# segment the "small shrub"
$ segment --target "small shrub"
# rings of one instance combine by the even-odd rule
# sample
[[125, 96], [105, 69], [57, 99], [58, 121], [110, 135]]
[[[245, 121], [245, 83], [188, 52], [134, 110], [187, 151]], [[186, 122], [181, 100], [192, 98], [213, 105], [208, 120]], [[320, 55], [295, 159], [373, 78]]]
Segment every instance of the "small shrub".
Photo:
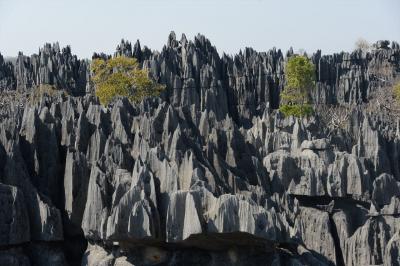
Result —
[[393, 89], [393, 93], [395, 97], [397, 103], [400, 103], [400, 82], [398, 83], [395, 85], [394, 85]]
[[400, 82], [398, 78], [396, 78], [393, 85], [389, 83], [372, 92], [369, 96], [365, 109], [369, 114], [375, 114], [383, 112], [383, 118], [392, 125], [397, 122], [400, 118]]
[[360, 50], [364, 53], [366, 53], [370, 51], [371, 47], [371, 46], [365, 39], [361, 38], [360, 38], [356, 41], [355, 46], [356, 50]]
[[308, 116], [313, 113], [313, 109], [310, 104], [311, 100], [310, 94], [315, 85], [315, 67], [311, 61], [305, 56], [294, 56], [289, 59], [286, 65], [285, 72], [286, 85], [280, 95], [280, 101], [281, 101], [279, 110], [286, 116], [292, 116], [299, 117]]
[[292, 105], [286, 104], [279, 106], [280, 113], [281, 112], [286, 116], [290, 116], [301, 117], [308, 116], [312, 115], [314, 111], [312, 106], [308, 104], [294, 104]]
[[154, 96], [158, 96], [165, 87], [159, 84], [158, 84], [149, 78], [147, 70], [141, 69], [136, 59], [123, 56], [120, 56], [106, 60], [101, 58], [99, 58], [92, 60], [91, 69], [93, 74], [92, 79], [96, 87], [96, 95], [104, 106], [108, 104], [117, 96], [126, 96], [130, 101], [139, 102], [145, 97]]
[[37, 86], [33, 88], [32, 87], [32, 92], [30, 94], [29, 100], [31, 103], [35, 103], [39, 102], [41, 98], [45, 95], [50, 97], [54, 97], [60, 95], [67, 95], [67, 93], [65, 90], [61, 90], [57, 89], [55, 85], [47, 84], [41, 84]]
[[281, 99], [281, 103], [284, 105], [290, 104], [294, 105], [299, 104], [308, 104], [310, 101], [310, 94], [311, 90], [315, 85], [315, 67], [311, 61], [307, 57], [303, 56], [294, 56], [289, 59], [286, 65], [285, 72], [286, 85], [283, 90], [280, 94]]
[[339, 132], [346, 132], [353, 141], [354, 137], [352, 134], [351, 130], [349, 130], [351, 123], [351, 116], [357, 107], [351, 104], [346, 105], [332, 104], [333, 105], [326, 104], [314, 105], [314, 112], [316, 116], [318, 116], [319, 120], [322, 124], [323, 130], [326, 130], [328, 134], [328, 137]]

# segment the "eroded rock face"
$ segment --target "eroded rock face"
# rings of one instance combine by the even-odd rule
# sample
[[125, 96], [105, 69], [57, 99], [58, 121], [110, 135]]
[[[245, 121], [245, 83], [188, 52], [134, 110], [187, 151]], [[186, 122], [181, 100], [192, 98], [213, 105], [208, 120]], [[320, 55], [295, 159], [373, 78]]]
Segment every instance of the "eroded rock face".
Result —
[[14, 90], [16, 85], [16, 82], [15, 77], [13, 73], [14, 67], [13, 69], [13, 64], [10, 62], [6, 62], [3, 57], [0, 53], [0, 91], [7, 90]]
[[0, 54], [0, 90], [8, 90], [29, 91], [34, 87], [43, 84], [48, 84], [55, 85], [57, 88], [62, 89], [73, 95], [81, 95], [85, 94], [89, 80], [89, 65], [88, 61], [76, 59], [78, 58], [71, 53], [71, 48], [68, 46], [60, 50], [59, 43], [54, 44], [46, 44], [39, 50], [39, 54], [34, 54], [29, 57], [19, 52], [15, 65], [9, 62], [5, 63], [2, 56]]
[[[350, 237], [346, 240], [345, 247], [345, 256], [346, 265], [377, 265], [385, 263], [393, 259], [396, 253], [396, 241], [395, 243], [396, 235], [399, 229], [399, 218], [394, 218], [390, 216], [388, 217], [377, 217], [371, 218]], [[390, 241], [392, 237], [394, 241]]]
[[[3, 71], [5, 64], [0, 62], [0, 81], [16, 79], [16, 90], [28, 91], [36, 85], [44, 83], [54, 84], [70, 92], [70, 96], [42, 96], [38, 102], [28, 101], [15, 113], [12, 105], [6, 105], [6, 116], [0, 116], [0, 229], [0, 261], [12, 265], [74, 265], [79, 261], [84, 265], [203, 265], [207, 264], [256, 265], [267, 262], [272, 265], [361, 265], [398, 263], [398, 242], [400, 203], [399, 137], [394, 126], [378, 113], [368, 113], [362, 108], [355, 108], [351, 118], [351, 126], [338, 135], [328, 134], [319, 114], [306, 118], [285, 117], [274, 109], [279, 105], [279, 94], [283, 83], [285, 57], [279, 49], [260, 54], [249, 48], [234, 57], [220, 56], [208, 40], [200, 35], [190, 42], [184, 35], [179, 42], [172, 33], [160, 54], [124, 40], [117, 48], [116, 55], [135, 56], [156, 80], [167, 85], [160, 97], [147, 99], [135, 104], [125, 99], [117, 99], [108, 107], [101, 106], [93, 95], [74, 97], [86, 91], [88, 64], [72, 56], [69, 47], [60, 51], [57, 45], [47, 45], [31, 58], [20, 55], [12, 73]], [[317, 66], [318, 84], [313, 96], [317, 103], [361, 103], [380, 86], [380, 78], [392, 79], [399, 66], [399, 48], [395, 44], [392, 48], [378, 48], [366, 56], [357, 52], [330, 56], [313, 55], [312, 59]]]
[[400, 242], [399, 232], [395, 233], [397, 234], [394, 234], [387, 244], [386, 249], [384, 260], [384, 265], [400, 265], [400, 249], [399, 251], [400, 246]]
[[20, 244], [26, 242], [30, 241], [30, 229], [28, 219], [27, 211], [25, 201], [21, 191], [16, 187], [0, 184], [1, 219], [0, 224], [1, 232], [0, 245], [3, 246]]
[[311, 208], [301, 208], [299, 215], [296, 220], [294, 229], [295, 227], [296, 234], [301, 241], [311, 250], [316, 252], [324, 256], [329, 261], [337, 265], [336, 256], [335, 245], [331, 231], [331, 226], [329, 218], [329, 213], [318, 210]]

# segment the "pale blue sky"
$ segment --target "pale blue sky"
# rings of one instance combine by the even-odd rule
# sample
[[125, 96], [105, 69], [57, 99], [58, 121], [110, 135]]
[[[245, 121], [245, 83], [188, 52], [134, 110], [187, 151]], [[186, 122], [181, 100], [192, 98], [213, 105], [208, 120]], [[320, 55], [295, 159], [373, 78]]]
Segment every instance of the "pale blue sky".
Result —
[[145, 0], [137, 1], [119, 0], [108, 1], [102, 0], [0, 0], [0, 51], [3, 55], [15, 56], [19, 50], [27, 54], [35, 53], [46, 42], [59, 41], [61, 46], [72, 45], [72, 51], [80, 57], [90, 57], [94, 51], [112, 53], [122, 37], [133, 42], [137, 39], [152, 49], [160, 50], [166, 42], [169, 32], [174, 29], [179, 39], [183, 32], [191, 39], [198, 33], [206, 35], [217, 48], [219, 52], [236, 53], [242, 48], [250, 46], [259, 51], [266, 51], [274, 46], [285, 51], [291, 46], [296, 50], [301, 49], [312, 52], [321, 47], [323, 53], [353, 50], [356, 39], [362, 37], [371, 42], [381, 39], [386, 39], [400, 41], [400, 0], [259, 0], [200, 0]]

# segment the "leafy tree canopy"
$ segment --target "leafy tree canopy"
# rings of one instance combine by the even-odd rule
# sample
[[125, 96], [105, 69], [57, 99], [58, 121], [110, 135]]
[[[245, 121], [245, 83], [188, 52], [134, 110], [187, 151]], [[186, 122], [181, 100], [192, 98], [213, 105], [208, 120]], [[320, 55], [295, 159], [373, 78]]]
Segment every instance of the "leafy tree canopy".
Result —
[[99, 98], [101, 103], [105, 105], [109, 104], [114, 97], [119, 96], [126, 96], [130, 101], [139, 102], [145, 97], [158, 96], [165, 87], [159, 84], [158, 84], [149, 78], [147, 70], [140, 68], [137, 59], [120, 56], [105, 60], [100, 58], [92, 60], [91, 69], [93, 74], [92, 79], [96, 87], [96, 94]]
[[[296, 56], [289, 59], [286, 65], [285, 75], [286, 79], [286, 85], [284, 89], [281, 93], [281, 106], [280, 110], [286, 115], [304, 116], [310, 114], [310, 108], [313, 109], [308, 105], [311, 99], [310, 94], [311, 90], [315, 85], [315, 68], [313, 64], [307, 57], [303, 56]], [[289, 113], [288, 110], [292, 110]]]

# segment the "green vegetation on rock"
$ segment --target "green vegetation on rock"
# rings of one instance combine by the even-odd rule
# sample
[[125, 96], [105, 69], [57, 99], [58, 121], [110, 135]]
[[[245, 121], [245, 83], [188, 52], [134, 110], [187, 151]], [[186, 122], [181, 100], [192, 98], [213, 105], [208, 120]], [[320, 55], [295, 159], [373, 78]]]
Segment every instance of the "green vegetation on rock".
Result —
[[393, 93], [395, 97], [397, 103], [400, 103], [400, 82], [396, 84], [395, 84], [393, 88]]
[[281, 104], [279, 110], [286, 116], [292, 115], [298, 117], [306, 116], [312, 114], [313, 110], [312, 106], [309, 104], [311, 100], [310, 94], [311, 90], [315, 85], [315, 68], [312, 62], [306, 56], [296, 56], [289, 59], [286, 65], [285, 75], [286, 79], [286, 85], [284, 89], [281, 93]]
[[69, 94], [64, 90], [59, 90], [55, 85], [49, 84], [41, 84], [36, 86], [32, 89], [32, 90], [30, 94], [29, 99], [31, 103], [35, 103], [39, 102], [42, 97], [46, 95], [46, 96], [51, 97], [55, 97], [59, 95], [63, 95], [65, 96]]
[[159, 84], [158, 84], [149, 78], [148, 71], [139, 67], [139, 64], [135, 58], [131, 58], [120, 56], [106, 60], [102, 59], [94, 59], [91, 65], [92, 79], [96, 87], [96, 95], [104, 106], [105, 105], [109, 104], [114, 97], [119, 96], [123, 96], [134, 102], [140, 102], [143, 98], [153, 96], [158, 96], [165, 87]]
[[292, 116], [290, 115], [297, 117], [309, 116], [309, 115], [313, 114], [314, 111], [312, 106], [308, 104], [300, 105], [302, 104], [295, 104], [293, 105], [283, 105], [278, 109], [286, 116]]

